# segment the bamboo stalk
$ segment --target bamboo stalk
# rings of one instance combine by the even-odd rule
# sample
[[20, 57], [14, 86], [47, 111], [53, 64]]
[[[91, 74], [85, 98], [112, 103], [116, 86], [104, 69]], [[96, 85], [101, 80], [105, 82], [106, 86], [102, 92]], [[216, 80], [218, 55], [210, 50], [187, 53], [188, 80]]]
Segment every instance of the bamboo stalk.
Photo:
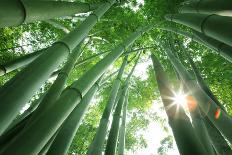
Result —
[[[176, 69], [180, 75], [183, 80], [184, 80], [185, 84], [191, 92], [191, 93], [193, 96], [194, 100], [200, 108], [203, 113], [202, 115], [205, 116], [207, 116], [210, 120], [223, 134], [228, 140], [230, 142], [232, 142], [232, 133], [227, 129], [232, 128], [232, 120], [230, 116], [218, 107], [216, 103], [198, 86], [194, 78], [188, 73], [184, 67], [175, 57], [168, 48], [165, 48], [165, 50], [169, 58], [169, 59]], [[220, 115], [219, 117], [217, 113], [221, 114]]]
[[116, 106], [115, 111], [113, 116], [113, 120], [111, 126], [108, 138], [105, 151], [105, 154], [115, 155], [116, 153], [118, 139], [120, 123], [121, 121], [121, 114], [123, 106], [125, 102], [125, 97], [127, 93], [129, 87], [130, 81], [130, 79], [134, 71], [140, 57], [141, 53], [140, 51], [140, 54], [138, 56], [137, 60], [136, 60], [134, 65], [130, 72], [122, 89], [122, 93], [118, 102], [115, 102]]
[[109, 98], [103, 113], [99, 126], [92, 142], [88, 149], [87, 154], [92, 155], [98, 155], [102, 154], [103, 145], [107, 134], [107, 130], [109, 125], [109, 120], [111, 113], [112, 113], [115, 102], [119, 88], [121, 84], [121, 79], [125, 68], [127, 64], [127, 60], [128, 56], [126, 56], [123, 61], [116, 79], [115, 80], [113, 84]]
[[209, 15], [199, 14], [187, 13], [183, 13], [185, 14], [177, 14], [167, 15], [164, 17], [168, 20], [185, 25], [192, 28], [197, 31], [202, 33], [217, 40], [226, 44], [230, 46], [232, 46], [232, 41], [231, 39], [232, 35], [231, 31], [232, 23], [231, 17], [220, 16], [213, 14]]
[[33, 95], [40, 86], [48, 79], [51, 74], [75, 47], [86, 37], [88, 33], [91, 29], [97, 22], [104, 13], [114, 4], [115, 0], [108, 1], [110, 2], [102, 4], [100, 8], [95, 11], [76, 29], [70, 33], [63, 39], [57, 42], [52, 46], [42, 53], [38, 58], [25, 68], [12, 79], [5, 84], [1, 89], [2, 93], [0, 95], [1, 100], [0, 107], [0, 136], [15, 117], [17, 113], [21, 108]]
[[53, 1], [44, 1], [16, 0], [12, 0], [10, 1], [2, 1], [0, 7], [0, 27], [2, 28], [8, 26], [16, 26], [20, 25], [24, 23], [29, 23], [37, 21], [41, 21], [59, 17], [72, 15], [78, 13], [83, 13], [91, 11], [97, 8], [100, 4], [92, 4], [77, 2], [67, 2], [61, 1], [57, 2]]
[[74, 137], [87, 110], [90, 105], [91, 101], [93, 98], [96, 92], [97, 92], [102, 81], [103, 75], [92, 87], [88, 92], [83, 98], [81, 101], [75, 108], [62, 125], [58, 132], [58, 133], [53, 142], [47, 153], [47, 154], [52, 155], [66, 155], [69, 148]]
[[[108, 54], [105, 58], [100, 61], [80, 78], [69, 87], [64, 90], [60, 97], [53, 106], [52, 106], [46, 111], [44, 111], [42, 115], [30, 125], [27, 129], [20, 133], [8, 147], [0, 153], [4, 153], [6, 155], [10, 155], [14, 152], [17, 152], [19, 154], [29, 155], [38, 153], [47, 142], [54, 134], [68, 116], [80, 101], [81, 99], [92, 86], [100, 77], [106, 70], [109, 66], [115, 62], [119, 56], [123, 53], [124, 49], [131, 45], [133, 42], [145, 32], [151, 29], [152, 27], [148, 26], [138, 30], [130, 36], [121, 44], [116, 47], [114, 51]], [[37, 132], [34, 131], [40, 131], [39, 133]], [[67, 104], [62, 104], [65, 102]], [[17, 144], [21, 144], [20, 146]]]
[[0, 65], [0, 76], [4, 75], [16, 69], [21, 68], [27, 65], [37, 58], [45, 49], [44, 49], [37, 51], [18, 58], [4, 64]]
[[176, 142], [180, 154], [187, 155], [197, 155], [195, 154], [202, 155], [207, 154], [205, 149], [201, 143], [194, 129], [193, 128], [189, 118], [188, 117], [185, 113], [183, 107], [177, 105], [177, 104], [173, 105], [173, 101], [172, 97], [174, 97], [175, 96], [171, 88], [171, 85], [168, 80], [167, 76], [157, 58], [152, 54], [151, 56], [154, 68], [159, 91], [168, 117], [168, 121], [170, 126], [172, 129]]
[[193, 13], [208, 14], [216, 14], [222, 16], [232, 16], [232, 2], [228, 0], [219, 0], [221, 1], [213, 0], [197, 0], [199, 1], [194, 1], [187, 4], [181, 7], [179, 10], [180, 13]]

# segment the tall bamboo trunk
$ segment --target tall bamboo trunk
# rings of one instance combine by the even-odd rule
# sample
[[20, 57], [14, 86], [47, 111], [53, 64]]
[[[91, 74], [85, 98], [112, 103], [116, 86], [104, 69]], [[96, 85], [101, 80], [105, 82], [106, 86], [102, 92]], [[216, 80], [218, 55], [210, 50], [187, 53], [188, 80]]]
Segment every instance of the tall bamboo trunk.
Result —
[[223, 16], [232, 16], [232, 1], [226, 0], [219, 0], [221, 1], [213, 0], [197, 0], [199, 1], [194, 1], [181, 7], [179, 11], [181, 13], [192, 13], [209, 14], [215, 14]]
[[[1, 89], [2, 93], [0, 95], [1, 100], [0, 107], [0, 136], [15, 117], [17, 113], [25, 103], [29, 101], [34, 94], [40, 87], [49, 77], [51, 74], [75, 47], [86, 37], [88, 33], [91, 29], [97, 22], [102, 15], [111, 7], [116, 0], [111, 0], [111, 1], [103, 4], [100, 8], [95, 11], [82, 23], [81, 23], [79, 27], [70, 33], [63, 39], [57, 42], [52, 46], [45, 51], [35, 60], [23, 70], [12, 79], [5, 84]], [[117, 54], [114, 55], [118, 56]]]
[[[169, 58], [169, 59], [174, 66], [178, 72], [193, 96], [193, 100], [196, 101], [197, 105], [195, 106], [199, 106], [199, 107], [203, 113], [202, 115], [206, 115], [210, 120], [223, 134], [228, 140], [230, 142], [232, 142], [232, 133], [228, 129], [232, 128], [232, 120], [230, 116], [218, 107], [216, 103], [198, 86], [195, 80], [186, 70], [183, 65], [179, 62], [168, 48], [165, 48], [165, 50]], [[218, 113], [220, 114], [218, 117]]]
[[0, 66], [0, 76], [5, 75], [5, 74], [15, 70], [23, 67], [27, 65], [37, 58], [43, 51], [44, 49], [40, 50], [26, 55], [24, 56], [22, 56], [16, 59], [1, 65]]
[[46, 20], [59, 17], [73, 15], [73, 14], [89, 12], [97, 8], [100, 4], [92, 4], [77, 2], [67, 2], [61, 1], [57, 2], [53, 1], [42, 1], [20, 0], [12, 0], [10, 1], [2, 1], [0, 7], [0, 28], [8, 26], [16, 26], [20, 25], [24, 23], [30, 23], [32, 22]]
[[[11, 144], [4, 150], [1, 153], [5, 155], [10, 155], [16, 152], [19, 154], [29, 155], [38, 153], [47, 142], [54, 134], [68, 116], [80, 101], [81, 99], [87, 92], [106, 70], [110, 65], [114, 63], [117, 59], [123, 53], [124, 49], [131, 45], [133, 42], [145, 32], [151, 29], [153, 27], [146, 27], [139, 30], [134, 33], [124, 42], [116, 47], [115, 49], [88, 71], [79, 79], [76, 81], [69, 87], [64, 90], [60, 97], [53, 106], [52, 106], [40, 116], [40, 118], [36, 120], [25, 130], [18, 135]], [[107, 3], [107, 4], [109, 8], [109, 3]], [[38, 133], [35, 131], [41, 131]], [[67, 104], [62, 104], [65, 102]]]
[[103, 148], [103, 147], [107, 133], [107, 131], [109, 124], [109, 119], [113, 110], [115, 102], [119, 88], [121, 84], [121, 79], [125, 68], [127, 64], [127, 60], [128, 56], [126, 56], [123, 61], [116, 79], [115, 80], [113, 84], [109, 98], [105, 108], [98, 128], [95, 137], [94, 135], [94, 139], [89, 147], [87, 154], [92, 155], [98, 155], [102, 154]]
[[189, 118], [188, 117], [185, 113], [184, 109], [180, 106], [178, 108], [178, 105], [173, 105], [173, 102], [172, 97], [174, 97], [174, 93], [171, 89], [171, 85], [168, 80], [166, 75], [161, 65], [156, 57], [152, 54], [151, 56], [154, 68], [159, 91], [168, 117], [168, 121], [170, 126], [172, 129], [179, 152], [184, 155], [203, 155], [207, 154], [205, 149], [201, 143], [194, 129], [193, 128]]
[[115, 111], [113, 116], [113, 120], [111, 126], [108, 138], [105, 151], [105, 154], [114, 155], [116, 154], [118, 138], [120, 125], [121, 119], [121, 115], [123, 106], [125, 102], [125, 98], [128, 92], [127, 92], [129, 87], [130, 81], [130, 79], [134, 71], [140, 57], [141, 51], [136, 61], [135, 60], [135, 64], [129, 74], [127, 78], [121, 94], [120, 97], [119, 101], [116, 104], [115, 102], [116, 106]]
[[59, 73], [58, 76], [43, 98], [37, 109], [33, 112], [32, 116], [27, 124], [28, 127], [29, 125], [43, 114], [43, 111], [45, 111], [51, 106], [55, 103], [55, 102], [60, 96], [63, 90], [68, 79], [68, 77], [72, 70], [74, 66], [77, 59], [78, 59], [82, 52], [81, 47], [82, 43], [80, 43], [73, 51], [69, 56], [67, 61], [64, 66]]
[[47, 154], [52, 155], [66, 155], [67, 152], [75, 135], [86, 112], [91, 102], [101, 83], [103, 76], [92, 86], [92, 87], [88, 92], [83, 98], [81, 101], [72, 112], [65, 121], [62, 125], [60, 130], [59, 130], [57, 135], [54, 141], [49, 149]]
[[198, 14], [189, 13], [185, 13], [183, 14], [179, 14], [167, 15], [165, 16], [167, 20], [173, 21], [187, 26], [192, 28], [197, 31], [202, 33], [219, 41], [225, 43], [230, 46], [232, 46], [232, 39], [231, 41], [232, 35], [231, 31], [232, 23], [231, 17], [219, 16], [214, 14], [210, 15]]
[[196, 78], [199, 85], [208, 95], [226, 114], [226, 111], [224, 107], [223, 106], [214, 95], [213, 93], [208, 86], [204, 81], [200, 73], [195, 64], [191, 58], [189, 53], [187, 52], [185, 52], [188, 60], [191, 66]]
[[119, 139], [118, 150], [118, 154], [120, 155], [124, 155], [125, 153], [124, 154], [125, 147], [125, 143], [126, 127], [126, 118], [127, 112], [128, 98], [128, 94], [127, 92], [125, 99], [123, 108], [123, 112], [122, 121], [119, 132]]
[[217, 128], [212, 124], [208, 118], [205, 118], [205, 123], [209, 134], [212, 140], [212, 142], [217, 154], [220, 155], [231, 155], [232, 153], [232, 151], [229, 145], [228, 144], [225, 139]]

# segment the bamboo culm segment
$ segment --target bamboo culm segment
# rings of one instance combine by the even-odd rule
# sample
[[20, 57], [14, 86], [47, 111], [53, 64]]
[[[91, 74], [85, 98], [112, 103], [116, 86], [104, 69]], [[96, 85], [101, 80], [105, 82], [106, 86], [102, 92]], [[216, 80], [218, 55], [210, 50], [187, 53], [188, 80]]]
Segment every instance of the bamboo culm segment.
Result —
[[231, 17], [219, 16], [214, 14], [210, 15], [198, 14], [189, 13], [185, 13], [183, 14], [177, 14], [167, 15], [165, 16], [167, 20], [174, 21], [174, 22], [182, 24], [192, 28], [197, 31], [202, 33], [219, 41], [228, 44], [226, 45], [232, 46], [232, 39], [231, 41], [232, 35], [231, 31], [232, 23]]
[[89, 147], [88, 150], [87, 154], [90, 155], [98, 155], [102, 154], [103, 147], [107, 133], [107, 131], [109, 123], [109, 119], [113, 110], [115, 102], [119, 88], [121, 83], [121, 79], [125, 68], [127, 63], [127, 60], [128, 56], [126, 56], [123, 61], [116, 79], [115, 80], [113, 84], [109, 98], [103, 113], [99, 126], [95, 135], [93, 141]]
[[[207, 154], [206, 151], [200, 141], [194, 129], [193, 128], [189, 118], [188, 117], [185, 113], [184, 109], [182, 107], [172, 106], [173, 102], [174, 101], [170, 98], [174, 96], [174, 93], [172, 92], [171, 85], [168, 80], [166, 75], [158, 59], [152, 54], [151, 56], [154, 68], [159, 91], [168, 117], [168, 121], [173, 132], [180, 154], [196, 155], [196, 154], [200, 155], [204, 155]], [[178, 108], [178, 114], [176, 113]]]
[[62, 92], [65, 87], [68, 77], [72, 70], [74, 66], [76, 61], [82, 53], [81, 48], [82, 43], [80, 43], [72, 52], [69, 56], [67, 61], [64, 66], [59, 73], [56, 79], [43, 98], [37, 109], [36, 109], [32, 115], [32, 116], [27, 124], [27, 126], [29, 126], [31, 122], [40, 117], [43, 113], [43, 111], [44, 111], [54, 104], [57, 99], [58, 99]]
[[232, 153], [232, 151], [229, 145], [228, 144], [225, 139], [217, 128], [212, 124], [208, 118], [205, 118], [205, 123], [209, 134], [212, 140], [212, 142], [217, 154], [220, 155], [231, 155]]
[[[116, 61], [119, 56], [123, 53], [124, 49], [133, 43], [137, 38], [141, 36], [143, 31], [144, 32], [149, 30], [153, 27], [145, 27], [145, 28], [134, 33], [121, 45], [120, 45], [111, 53], [110, 53], [93, 67], [88, 71], [79, 79], [75, 82], [69, 87], [64, 90], [60, 97], [53, 106], [49, 107], [49, 109], [45, 112], [35, 121], [25, 130], [20, 135], [15, 138], [13, 143], [6, 148], [3, 152], [4, 155], [11, 155], [15, 150], [19, 154], [29, 155], [38, 153], [47, 142], [54, 134], [68, 116], [80, 101], [81, 99], [86, 93], [90, 88], [105, 71], [108, 67]], [[34, 134], [34, 131], [41, 131], [37, 134]], [[65, 102], [67, 104], [62, 104]], [[22, 144], [19, 146], [18, 144]]]
[[[207, 116], [212, 123], [216, 126], [223, 135], [227, 138], [229, 142], [232, 142], [232, 134], [228, 129], [232, 128], [232, 120], [230, 116], [218, 107], [216, 103], [198, 86], [195, 80], [186, 70], [182, 64], [178, 61], [168, 48], [165, 48], [165, 50], [171, 62], [174, 66], [178, 72], [185, 83], [185, 84], [191, 92], [193, 96], [194, 99], [196, 100], [197, 104], [200, 108], [203, 113], [202, 115], [205, 116]], [[220, 111], [220, 117], [217, 117], [215, 116], [219, 109]]]
[[125, 98], [125, 102], [123, 108], [123, 112], [122, 121], [119, 132], [119, 139], [118, 154], [120, 155], [124, 155], [125, 153], [124, 154], [125, 146], [125, 142], [126, 126], [126, 117], [127, 113], [128, 97], [128, 93], [127, 93]]
[[194, 35], [205, 45], [211, 49], [215, 51], [224, 58], [229, 61], [232, 62], [232, 46], [230, 46], [224, 43], [212, 38], [205, 35], [196, 31], [194, 31]]
[[16, 59], [1, 65], [0, 66], [0, 76], [5, 75], [5, 74], [17, 69], [21, 68], [27, 65], [37, 58], [45, 49], [44, 49], [28, 54], [24, 56], [22, 56]]
[[68, 49], [61, 44], [54, 44], [52, 47], [46, 50], [35, 60], [26, 67], [14, 77], [10, 80], [2, 87], [0, 96], [1, 100], [0, 107], [0, 136], [4, 131], [10, 124], [16, 116], [25, 103], [27, 103], [30, 99], [36, 92], [44, 82], [48, 79], [50, 75], [59, 65], [65, 58], [69, 53]]
[[191, 57], [189, 53], [187, 52], [185, 52], [187, 56], [187, 58], [191, 66], [196, 78], [199, 85], [208, 95], [224, 112], [226, 112], [225, 108], [223, 106], [214, 95], [213, 93], [208, 86], [204, 81], [200, 73]]
[[190, 2], [187, 4], [181, 7], [179, 10], [180, 13], [192, 13], [209, 14], [207, 15], [215, 14], [223, 16], [232, 16], [232, 1], [224, 0], [216, 1], [218, 0], [197, 0], [199, 1], [194, 1]]
[[21, 0], [13, 0], [9, 1], [2, 1], [0, 7], [0, 27], [2, 28], [8, 26], [16, 26], [20, 25], [24, 23], [29, 23], [37, 21], [41, 21], [59, 17], [72, 15], [78, 13], [85, 13], [93, 10], [97, 8], [100, 4], [91, 4], [78, 2], [50, 1], [41, 1]]
[[116, 0], [112, 0], [108, 2], [101, 5], [101, 7], [94, 12], [88, 17], [86, 19], [77, 29], [70, 33], [62, 40], [56, 43], [45, 51], [34, 61], [12, 79], [5, 84], [0, 90], [4, 92], [0, 94], [0, 98], [3, 98], [0, 105], [0, 136], [15, 117], [17, 113], [25, 103], [29, 101], [29, 100], [40, 86], [47, 80], [49, 76], [59, 65], [76, 46], [85, 38], [87, 34], [96, 23], [99, 18], [106, 12], [115, 1]]
[[99, 86], [102, 80], [103, 76], [92, 86], [92, 87], [83, 98], [81, 101], [75, 108], [62, 125], [57, 135], [48, 152], [49, 155], [66, 155], [67, 152], [75, 135], [86, 112], [90, 104], [92, 99], [99, 88]]
[[118, 138], [120, 125], [121, 119], [121, 114], [123, 106], [125, 102], [125, 96], [126, 96], [128, 92], [128, 88], [130, 83], [130, 79], [134, 71], [140, 57], [141, 53], [140, 51], [140, 54], [138, 56], [137, 60], [136, 60], [134, 65], [130, 72], [122, 89], [122, 93], [121, 93], [119, 101], [115, 102], [116, 107], [114, 112], [113, 119], [110, 130], [106, 146], [105, 153], [106, 154], [114, 155], [116, 154]]
[[193, 30], [193, 32], [192, 34], [188, 32], [183, 31], [175, 28], [169, 27], [165, 27], [160, 29], [165, 30], [173, 32], [189, 38], [192, 39], [197, 42], [216, 52], [221, 56], [225, 58], [227, 60], [231, 62], [232, 62], [232, 46], [230, 46], [224, 43], [212, 38], [205, 35], [199, 32]]

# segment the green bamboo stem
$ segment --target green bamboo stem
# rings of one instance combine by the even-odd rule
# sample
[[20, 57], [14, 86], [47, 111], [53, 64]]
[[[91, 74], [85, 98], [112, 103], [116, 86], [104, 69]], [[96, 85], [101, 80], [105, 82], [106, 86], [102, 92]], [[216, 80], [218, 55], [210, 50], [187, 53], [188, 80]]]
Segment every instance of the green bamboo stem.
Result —
[[8, 26], [16, 26], [20, 25], [24, 23], [29, 23], [37, 21], [41, 21], [59, 17], [72, 15], [78, 13], [83, 13], [91, 11], [97, 8], [100, 4], [92, 4], [77, 2], [66, 2], [62, 1], [58, 2], [52, 1], [43, 1], [17, 0], [14, 0], [10, 1], [2, 1], [0, 7], [0, 22], [0, 28], [2, 28]]
[[118, 152], [119, 155], [124, 155], [125, 153], [124, 154], [125, 147], [125, 143], [126, 127], [126, 118], [127, 112], [128, 98], [128, 94], [127, 92], [124, 103], [123, 110], [122, 122], [120, 127], [119, 136]]
[[[111, 52], [113, 50], [106, 50], [108, 51], [101, 52], [93, 55], [89, 57], [79, 61], [75, 64], [75, 67], [77, 67], [84, 64], [97, 57], [98, 56], [100, 56]], [[131, 51], [126, 52], [121, 55], [121, 57], [129, 54], [135, 52], [142, 50], [153, 48], [157, 47], [155, 46], [150, 46], [141, 48], [136, 49], [132, 49]], [[61, 70], [57, 70], [52, 73], [51, 77], [57, 76], [60, 71]]]
[[186, 13], [182, 14], [177, 14], [167, 15], [165, 16], [167, 20], [174, 21], [174, 22], [182, 24], [192, 28], [197, 31], [202, 33], [217, 40], [226, 44], [230, 46], [232, 46], [232, 41], [231, 39], [232, 35], [231, 31], [232, 23], [231, 17], [219, 16], [214, 14], [210, 15], [198, 14], [189, 13]]
[[205, 123], [209, 134], [212, 140], [212, 142], [217, 154], [220, 155], [231, 155], [232, 153], [232, 151], [230, 147], [223, 136], [222, 135], [218, 129], [208, 120], [210, 119], [205, 118]]
[[[210, 120], [222, 133], [228, 140], [230, 142], [232, 142], [232, 133], [228, 129], [232, 128], [232, 120], [230, 116], [218, 107], [216, 103], [198, 86], [195, 80], [186, 70], [183, 65], [179, 62], [168, 48], [165, 48], [165, 50], [169, 58], [169, 59], [176, 69], [180, 75], [185, 84], [186, 85], [196, 101], [197, 101], [197, 107], [198, 105], [203, 113], [202, 115], [203, 115], [207, 116]], [[219, 117], [215, 117], [218, 112], [219, 109], [220, 111], [220, 115]]]
[[60, 130], [59, 128], [56, 133], [51, 137], [47, 143], [41, 150], [38, 154], [39, 155], [44, 155], [48, 154], [48, 152], [55, 139], [57, 135]]
[[55, 103], [55, 102], [60, 96], [63, 90], [68, 79], [68, 77], [72, 70], [74, 66], [77, 59], [78, 59], [82, 52], [81, 47], [82, 43], [80, 43], [73, 51], [69, 56], [67, 61], [66, 63], [59, 73], [56, 79], [46, 94], [43, 98], [37, 109], [33, 112], [32, 116], [28, 122], [27, 125], [28, 127], [31, 123], [31, 122], [35, 121], [35, 119], [39, 118], [43, 113], [43, 111], [45, 111], [51, 106]]
[[[80, 101], [81, 99], [92, 86], [100, 77], [106, 70], [109, 66], [115, 62], [119, 56], [123, 53], [124, 49], [131, 45], [133, 42], [145, 32], [151, 29], [153, 27], [146, 27], [139, 30], [134, 33], [124, 42], [116, 47], [115, 49], [88, 71], [79, 79], [75, 82], [69, 87], [64, 90], [60, 97], [53, 106], [52, 106], [46, 111], [36, 120], [25, 130], [18, 135], [10, 145], [6, 149], [1, 152], [6, 155], [10, 155], [15, 152], [19, 154], [29, 155], [38, 153], [47, 142], [54, 134], [68, 116]], [[65, 102], [67, 104], [62, 104]], [[41, 131], [35, 133], [36, 131]]]
[[232, 62], [232, 47], [226, 44], [214, 39], [203, 34], [193, 30], [193, 33], [186, 32], [175, 28], [169, 27], [163, 27], [165, 28], [160, 28], [160, 29], [173, 32], [189, 38], [199, 43], [216, 52], [221, 56], [228, 60], [228, 61]]
[[232, 2], [227, 0], [219, 0], [221, 1], [213, 0], [201, 0], [197, 1], [194, 1], [187, 4], [181, 7], [179, 10], [180, 13], [195, 13], [206, 14], [210, 15], [211, 14], [215, 14], [223, 16], [232, 16]]
[[10, 72], [19, 68], [21, 68], [27, 65], [37, 58], [44, 50], [44, 49], [40, 50], [26, 55], [24, 56], [22, 56], [16, 59], [1, 65], [0, 66], [0, 76], [4, 75]]
[[61, 30], [65, 33], [67, 34], [71, 31], [69, 29], [62, 24], [57, 21], [50, 19], [51, 20], [46, 20], [45, 22], [52, 25], [54, 27]]
[[128, 56], [126, 56], [123, 61], [116, 79], [115, 80], [113, 84], [109, 98], [103, 113], [99, 126], [92, 142], [90, 146], [89, 147], [87, 154], [92, 155], [98, 155], [102, 154], [103, 148], [103, 147], [107, 133], [107, 131], [109, 124], [109, 119], [113, 110], [118, 91], [121, 84], [121, 79], [125, 68], [127, 64], [127, 60]]
[[215, 51], [221, 56], [225, 58], [227, 60], [231, 62], [232, 62], [232, 46], [230, 46], [224, 43], [209, 37], [203, 34], [196, 31], [193, 31], [195, 36], [205, 45], [209, 48]]
[[121, 119], [121, 114], [123, 106], [125, 102], [125, 97], [127, 93], [129, 87], [130, 81], [130, 79], [134, 71], [140, 57], [141, 51], [136, 61], [135, 60], [135, 64], [129, 74], [124, 85], [123, 90], [122, 88], [122, 93], [119, 100], [116, 104], [115, 113], [114, 111], [113, 119], [110, 130], [106, 146], [105, 153], [105, 154], [114, 155], [116, 154], [117, 144], [118, 140], [119, 130]]
[[[97, 22], [100, 18], [111, 6], [116, 0], [110, 0], [112, 1], [102, 4], [100, 8], [95, 11], [82, 23], [81, 23], [79, 27], [70, 33], [62, 40], [57, 42], [52, 46], [45, 51], [35, 60], [23, 70], [19, 73], [12, 79], [5, 84], [1, 89], [2, 93], [0, 95], [1, 100], [0, 107], [0, 136], [15, 117], [17, 113], [26, 102], [28, 102], [33, 95], [48, 78], [51, 74], [75, 47], [86, 37], [88, 33], [91, 29]], [[114, 55], [118, 56], [117, 54]]]
[[203, 155], [207, 154], [205, 149], [201, 143], [194, 129], [193, 128], [189, 118], [188, 117], [185, 113], [184, 109], [180, 106], [178, 108], [178, 105], [173, 105], [173, 101], [172, 97], [174, 97], [174, 93], [171, 88], [171, 84], [169, 82], [167, 78], [167, 76], [162, 67], [162, 66], [157, 58], [152, 54], [151, 56], [154, 68], [159, 91], [163, 102], [168, 119], [169, 124], [172, 129], [178, 149], [180, 153], [180, 154], [187, 155]]
[[214, 101], [226, 114], [226, 111], [224, 107], [223, 106], [214, 95], [213, 93], [208, 86], [204, 81], [200, 73], [192, 59], [189, 53], [187, 52], [185, 52], [185, 53], [190, 64], [194, 73], [196, 78], [199, 85], [208, 95], [213, 101], [214, 99]]
[[97, 92], [102, 81], [103, 75], [92, 87], [88, 92], [83, 98], [81, 101], [75, 108], [62, 125], [54, 141], [49, 149], [47, 154], [52, 155], [66, 155], [68, 150], [75, 135], [79, 127], [81, 122], [83, 119], [84, 115], [89, 107], [92, 100], [96, 92]]

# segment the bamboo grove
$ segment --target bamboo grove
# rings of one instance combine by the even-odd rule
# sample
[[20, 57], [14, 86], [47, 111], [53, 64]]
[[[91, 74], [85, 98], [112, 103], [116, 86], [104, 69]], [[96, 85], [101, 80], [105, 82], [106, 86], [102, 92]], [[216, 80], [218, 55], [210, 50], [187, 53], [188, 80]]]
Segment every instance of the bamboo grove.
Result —
[[[91, 56], [84, 58], [85, 50], [93, 39], [99, 39], [93, 32], [101, 21], [106, 25], [112, 21], [103, 19], [112, 9], [116, 9], [126, 5], [128, 1], [107, 0], [95, 3], [40, 0], [35, 1], [27, 0], [11, 0], [0, 2], [0, 28], [3, 29], [19, 27], [23, 25], [43, 22], [65, 33], [62, 37], [47, 46], [0, 64], [0, 76], [5, 78], [8, 74], [17, 73], [0, 87], [0, 155], [66, 155], [96, 95], [106, 87], [112, 79], [110, 90], [107, 94], [107, 101], [94, 136], [85, 153], [89, 155], [113, 155], [117, 154], [124, 155], [126, 150], [127, 119], [131, 90], [133, 86], [133, 77], [136, 67], [144, 56], [148, 55], [152, 63], [152, 72], [157, 85], [157, 89], [162, 100], [163, 106], [180, 155], [231, 155], [232, 133], [232, 119], [227, 109], [204, 79], [194, 57], [195, 51], [189, 49], [184, 40], [189, 40], [208, 49], [207, 52], [215, 52], [227, 63], [232, 63], [232, 17], [232, 3], [228, 0], [210, 0], [188, 1], [177, 5], [178, 12], [169, 12], [162, 21], [158, 20], [145, 21], [141, 24], [137, 23], [132, 32], [124, 35], [119, 42], [113, 43], [100, 38], [101, 43], [109, 42], [111, 47], [101, 51], [94, 52]], [[54, 19], [72, 16], [72, 24], [75, 16], [85, 14], [84, 19], [73, 28], [69, 28], [58, 21]], [[69, 84], [68, 79], [73, 71], [94, 60], [98, 61]], [[185, 95], [186, 103], [185, 107], [174, 103], [177, 85], [181, 90]], [[49, 87], [35, 99], [35, 95], [44, 84], [51, 79], [55, 79]], [[145, 39], [150, 46], [143, 46], [138, 42], [145, 37], [150, 39]], [[19, 115], [20, 110], [30, 101], [30, 107]], [[176, 76], [171, 78], [167, 70], [174, 72]], [[170, 67], [166, 67], [162, 56], [168, 61]], [[161, 37], [157, 37], [157, 32], [165, 34]], [[111, 73], [112, 66], [117, 69]], [[117, 22], [128, 22], [123, 19]], [[185, 38], [181, 40], [175, 39], [179, 37]], [[126, 30], [126, 26], [119, 28]], [[145, 0], [144, 3], [151, 1]]]

